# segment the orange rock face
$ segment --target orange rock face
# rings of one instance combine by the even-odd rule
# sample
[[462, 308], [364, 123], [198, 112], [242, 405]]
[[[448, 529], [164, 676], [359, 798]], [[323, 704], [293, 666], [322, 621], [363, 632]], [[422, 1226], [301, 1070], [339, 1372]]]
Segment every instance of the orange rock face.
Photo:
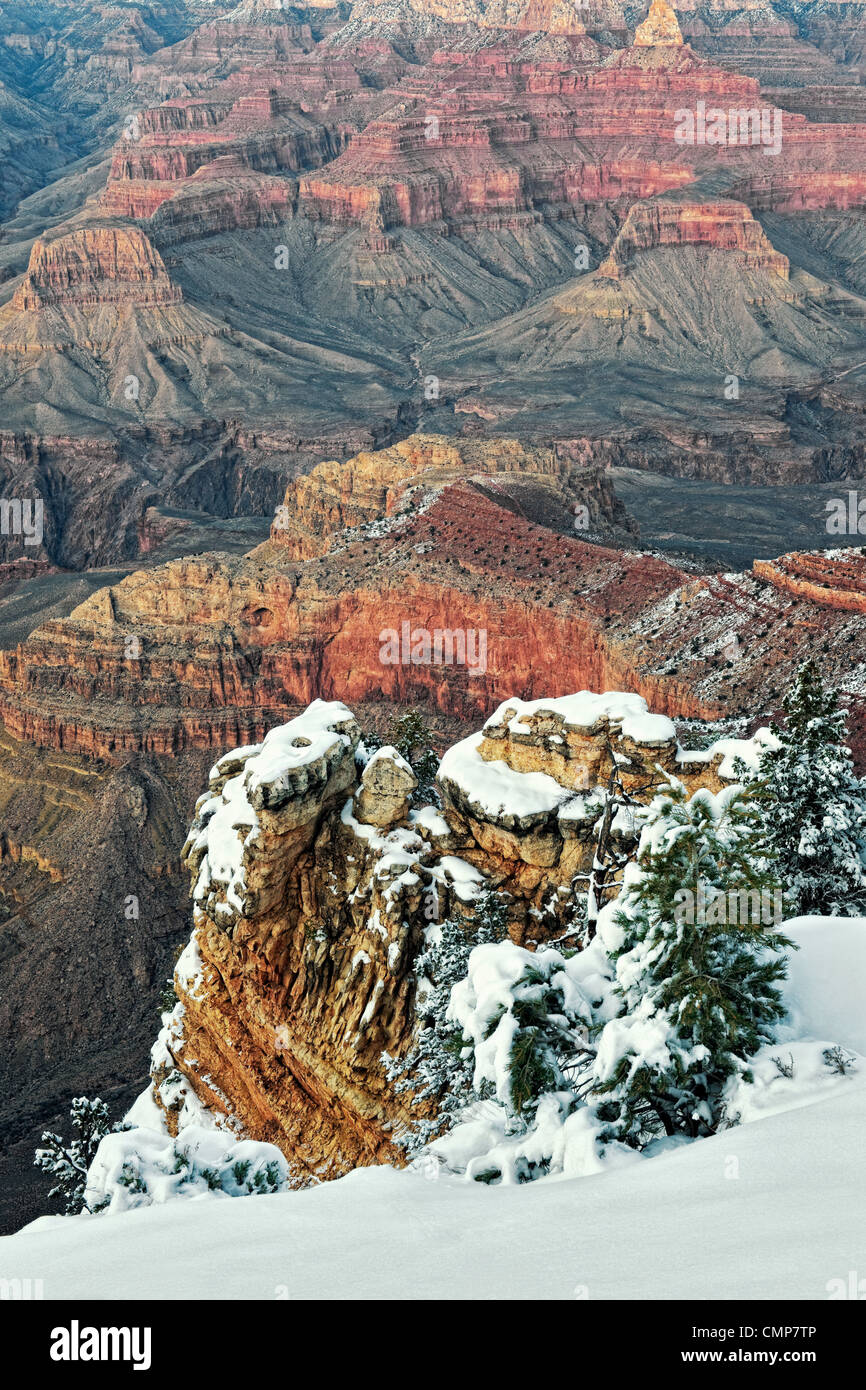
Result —
[[102, 226], [77, 229], [52, 240], [40, 239], [34, 244], [26, 279], [13, 297], [12, 308], [17, 311], [40, 309], [50, 305], [92, 306], [100, 303], [133, 302], [142, 305], [177, 303], [183, 298], [180, 289], [171, 283], [160, 256], [146, 235], [137, 227]]
[[[207, 95], [184, 99], [177, 98], [131, 116], [114, 152], [108, 182], [99, 204], [105, 215], [149, 219], [164, 203], [186, 194], [206, 206], [210, 185], [229, 174], [245, 181], [244, 195], [248, 204], [261, 192], [265, 212], [274, 199], [268, 188], [273, 175], [289, 175], [321, 165], [337, 157], [365, 119], [366, 108], [377, 98], [363, 86], [357, 68], [347, 60], [323, 58], [316, 62], [284, 56], [256, 67], [240, 66], [223, 81], [212, 84]], [[238, 225], [256, 226], [268, 217], [253, 219], [249, 211]], [[292, 185], [287, 179], [283, 202], [290, 200]]]
[[749, 270], [767, 270], [788, 280], [789, 260], [773, 248], [762, 228], [743, 203], [726, 202], [680, 204], [672, 202], [660, 202], [632, 207], [607, 259], [600, 268], [601, 273], [611, 278], [618, 278], [625, 273], [633, 252], [663, 246], [700, 245], [741, 253], [743, 265]]
[[667, 0], [652, 0], [648, 16], [635, 32], [634, 42], [636, 47], [642, 47], [659, 45], [668, 46], [682, 46], [683, 40], [676, 14]]
[[[671, 771], [693, 788], [724, 784], [722, 752], [700, 755], [692, 761], [679, 749], [669, 720], [642, 716], [638, 732], [629, 732], [626, 710], [646, 710], [632, 695], [556, 702], [528, 712], [508, 704], [485, 725], [482, 741], [466, 740], [441, 764], [442, 813], [408, 814], [404, 797], [413, 780], [383, 749], [360, 777], [355, 757], [360, 731], [345, 704], [318, 702], [260, 744], [221, 757], [199, 802], [183, 855], [192, 879], [195, 933], [174, 974], [179, 1001], [155, 1048], [154, 1093], [173, 1128], [188, 1088], [209, 1110], [251, 1137], [276, 1143], [287, 1155], [297, 1184], [338, 1175], [360, 1164], [403, 1161], [392, 1139], [431, 1108], [414, 1108], [387, 1077], [382, 1053], [399, 1058], [409, 1049], [415, 1031], [415, 961], [431, 921], [467, 917], [478, 886], [485, 882], [509, 893], [509, 932], [520, 943], [542, 942], [569, 925], [571, 883], [591, 865], [599, 804], [593, 793], [606, 782], [614, 759], [636, 794]], [[495, 760], [504, 783], [519, 791], [528, 774], [543, 773], [562, 795], [535, 807], [519, 794], [516, 807], [479, 805], [473, 787], [474, 768]], [[635, 835], [624, 827], [616, 835], [625, 852], [634, 849]]]

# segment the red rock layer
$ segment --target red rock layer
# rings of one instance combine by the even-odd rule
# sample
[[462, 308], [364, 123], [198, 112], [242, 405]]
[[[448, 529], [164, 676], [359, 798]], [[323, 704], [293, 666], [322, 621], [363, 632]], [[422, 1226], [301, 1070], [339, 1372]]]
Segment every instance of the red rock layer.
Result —
[[[216, 176], [219, 166], [230, 160], [232, 169], [261, 177], [267, 197], [266, 175], [318, 167], [339, 155], [364, 118], [365, 107], [379, 99], [374, 91], [364, 87], [357, 68], [344, 58], [323, 56], [276, 61], [253, 67], [242, 66], [200, 96], [172, 99], [161, 106], [139, 112], [129, 122], [113, 156], [109, 179], [99, 205], [107, 215], [146, 219], [205, 168]], [[258, 187], [255, 178], [249, 182], [251, 193]]]
[[813, 554], [790, 553], [774, 561], [755, 561], [753, 571], [777, 588], [793, 595], [804, 597], [824, 608], [866, 613], [866, 564], [862, 552], [856, 550]]
[[[173, 562], [95, 594], [65, 620], [46, 623], [14, 652], [0, 654], [0, 714], [12, 734], [46, 745], [109, 756], [123, 749], [171, 752], [188, 747], [220, 747], [256, 739], [287, 710], [317, 697], [420, 703], [463, 720], [485, 713], [510, 692], [533, 698], [548, 689], [635, 689], [661, 713], [699, 717], [773, 709], [803, 656], [814, 651], [816, 632], [827, 639], [826, 667], [848, 673], [859, 619], [849, 595], [866, 591], [862, 556], [846, 572], [853, 585], [842, 603], [812, 580], [784, 585], [756, 567], [754, 575], [693, 580], [660, 559], [604, 549], [547, 531], [502, 505], [488, 485], [461, 483], [446, 487], [433, 504], [384, 534], [359, 540], [301, 565], [288, 567], [276, 546], [239, 560], [217, 557]], [[484, 634], [486, 662], [465, 665], [393, 663], [385, 641], [390, 629], [402, 640], [406, 627]]]
[[404, 77], [399, 88], [400, 106], [366, 126], [342, 156], [300, 180], [300, 206], [307, 216], [347, 225], [378, 214], [385, 225], [423, 225], [574, 205], [582, 201], [649, 196], [689, 184], [706, 168], [728, 163], [761, 188], [767, 183], [802, 190], [803, 205], [838, 204], [840, 175], [846, 175], [849, 202], [866, 174], [866, 127], [846, 124], [811, 125], [802, 114], [786, 111], [781, 116], [782, 148], [770, 157], [764, 147], [739, 145], [680, 144], [677, 137], [682, 111], [696, 111], [699, 101], [709, 110], [764, 110], [758, 82], [698, 60], [688, 47], [654, 46], [624, 50], [601, 64], [509, 61], [507, 52], [440, 53], [422, 74]]
[[26, 278], [13, 297], [12, 306], [17, 311], [37, 310], [52, 305], [88, 306], [111, 302], [134, 302], [140, 305], [156, 305], [180, 302], [182, 291], [170, 281], [161, 258], [145, 234], [137, 227], [93, 226], [65, 233], [50, 241], [40, 239], [34, 244]]
[[632, 207], [607, 259], [600, 268], [600, 273], [611, 278], [618, 278], [625, 274], [634, 252], [666, 246], [697, 245], [739, 252], [746, 269], [763, 270], [788, 278], [789, 264], [787, 257], [776, 251], [746, 206], [739, 202], [725, 201], [708, 203], [682, 204], [674, 202], [656, 202]]

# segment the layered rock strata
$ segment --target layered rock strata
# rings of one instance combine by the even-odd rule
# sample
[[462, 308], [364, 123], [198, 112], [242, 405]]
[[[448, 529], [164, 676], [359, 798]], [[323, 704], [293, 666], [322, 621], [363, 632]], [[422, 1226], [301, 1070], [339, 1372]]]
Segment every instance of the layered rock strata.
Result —
[[[115, 757], [122, 752], [172, 753], [188, 748], [218, 748], [259, 739], [289, 709], [319, 696], [423, 705], [450, 719], [471, 720], [515, 689], [528, 699], [556, 679], [580, 687], [628, 686], [670, 717], [752, 716], [776, 709], [800, 662], [818, 646], [828, 679], [851, 695], [857, 750], [863, 715], [860, 612], [866, 569], [859, 547], [833, 562], [802, 555], [743, 574], [693, 576], [657, 557], [591, 544], [528, 519], [525, 494], [510, 487], [507, 474], [477, 475], [431, 488], [400, 512], [345, 533], [333, 530], [327, 490], [321, 512], [309, 507], [288, 548], [274, 540], [244, 559], [215, 555], [171, 562], [97, 592], [65, 619], [45, 623], [13, 651], [0, 654], [0, 714], [12, 734], [49, 746]], [[304, 561], [292, 558], [292, 548], [314, 554]], [[419, 457], [436, 445], [415, 442]]]
[[[195, 933], [174, 974], [179, 1001], [154, 1050], [154, 1095], [173, 1131], [202, 1105], [215, 1123], [281, 1146], [298, 1184], [333, 1177], [360, 1164], [403, 1160], [393, 1139], [420, 1114], [386, 1077], [382, 1054], [405, 1055], [415, 1033], [416, 958], [433, 922], [456, 916], [470, 922], [473, 899], [484, 882], [506, 892], [513, 939], [529, 944], [569, 930], [575, 881], [591, 866], [602, 787], [615, 764], [639, 801], [673, 775], [692, 789], [731, 781], [736, 755], [749, 756], [755, 745], [728, 739], [698, 755], [680, 750], [670, 719], [648, 713], [645, 701], [633, 695], [584, 693], [556, 700], [506, 701], [479, 733], [448, 750], [441, 768], [442, 807], [407, 808], [414, 777], [393, 748], [365, 755], [357, 724], [345, 704], [316, 701], [301, 716], [271, 731], [262, 744], [224, 755], [213, 768], [207, 792], [199, 800], [184, 855], [193, 883]], [[635, 845], [634, 824], [617, 824], [614, 832], [627, 850]]]

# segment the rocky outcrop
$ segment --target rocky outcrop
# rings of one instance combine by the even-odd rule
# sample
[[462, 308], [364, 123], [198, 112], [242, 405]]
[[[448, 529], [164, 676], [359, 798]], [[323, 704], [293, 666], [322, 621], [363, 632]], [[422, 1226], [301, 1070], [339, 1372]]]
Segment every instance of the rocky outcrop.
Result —
[[862, 207], [866, 201], [866, 175], [863, 171], [839, 172], [824, 170], [803, 170], [787, 171], [781, 169], [768, 173], [764, 172], [736, 185], [735, 191], [739, 197], [745, 198], [756, 211], [795, 212], [804, 210], [831, 209], [843, 210]]
[[866, 613], [866, 560], [861, 549], [809, 554], [791, 553], [773, 561], [754, 561], [754, 573], [778, 589], [796, 597], [802, 597], [823, 608], [862, 613]]
[[[343, 463], [329, 461], [292, 481], [272, 527], [271, 542], [291, 558], [303, 560], [326, 554], [342, 531], [407, 512], [436, 490], [456, 480], [488, 475], [504, 486], [512, 485], [511, 498], [520, 506], [520, 484], [537, 478], [551, 503], [558, 495], [564, 513], [580, 514], [581, 530], [596, 533], [612, 529], [636, 535], [637, 527], [615, 495], [601, 465], [577, 457], [566, 442], [551, 447], [530, 447], [510, 438], [448, 439], [433, 435], [412, 435], [388, 449], [362, 453]], [[524, 486], [523, 506], [529, 504]]]
[[634, 43], [636, 47], [642, 47], [659, 45], [666, 46], [682, 46], [683, 40], [676, 14], [667, 0], [652, 0], [648, 16], [635, 32]]
[[219, 177], [221, 170], [232, 170], [247, 181], [249, 197], [260, 186], [266, 195], [269, 178], [320, 166], [338, 156], [381, 99], [362, 82], [362, 70], [345, 58], [324, 56], [316, 63], [297, 57], [237, 67], [221, 80], [212, 83], [205, 94], [177, 98], [133, 114], [126, 122], [123, 135], [114, 150], [108, 181], [99, 203], [105, 215], [149, 219], [168, 201], [177, 198], [197, 175], [198, 190]]
[[398, 1158], [386, 1131], [405, 1108], [390, 1094], [380, 1059], [383, 1045], [407, 1043], [413, 1027], [409, 963], [419, 940], [421, 878], [412, 867], [431, 857], [429, 845], [407, 824], [384, 835], [352, 814], [359, 729], [345, 705], [316, 703], [301, 717], [271, 733], [262, 746], [227, 755], [217, 763], [183, 851], [194, 882], [196, 929], [191, 961], [182, 960], [176, 973], [180, 1006], [166, 1041], [165, 1062], [157, 1067], [156, 1096], [171, 1109], [171, 1066], [179, 1067], [205, 1105], [282, 1144], [299, 1179], [333, 1176], [359, 1164]]
[[656, 201], [651, 204], [638, 204], [632, 207], [608, 257], [599, 269], [599, 274], [615, 280], [624, 275], [635, 252], [666, 246], [694, 245], [738, 253], [745, 269], [771, 272], [787, 280], [789, 276], [789, 260], [772, 246], [763, 229], [744, 204], [730, 201], [707, 203], [685, 203]]
[[389, 745], [378, 750], [366, 763], [355, 799], [355, 815], [362, 824], [387, 829], [408, 818], [410, 796], [417, 786], [417, 780], [410, 765], [394, 747]]
[[[179, 1001], [154, 1050], [154, 1095], [173, 1131], [182, 1123], [190, 1089], [215, 1121], [282, 1148], [298, 1184], [333, 1177], [360, 1164], [403, 1161], [392, 1140], [426, 1108], [415, 1109], [387, 1076], [381, 1054], [405, 1055], [415, 1033], [415, 961], [431, 922], [454, 916], [471, 926], [471, 904], [483, 882], [508, 893], [510, 933], [527, 945], [568, 929], [574, 880], [591, 866], [600, 794], [615, 761], [638, 801], [673, 773], [693, 789], [732, 780], [734, 755], [749, 746], [730, 741], [691, 757], [679, 748], [672, 724], [633, 695], [584, 693], [559, 699], [505, 702], [479, 733], [450, 748], [441, 765], [442, 808], [407, 808], [415, 778], [392, 748], [364, 756], [358, 726], [345, 704], [317, 701], [291, 722], [271, 731], [262, 744], [227, 754], [214, 766], [184, 849], [194, 904], [194, 935], [174, 974]], [[626, 851], [636, 843], [635, 826], [617, 823], [614, 833]]]
[[26, 278], [13, 297], [12, 308], [18, 312], [38, 310], [53, 305], [92, 307], [105, 303], [135, 303], [143, 307], [180, 303], [183, 293], [170, 280], [160, 256], [146, 235], [137, 227], [98, 226], [74, 230], [50, 240], [39, 239], [34, 245]]

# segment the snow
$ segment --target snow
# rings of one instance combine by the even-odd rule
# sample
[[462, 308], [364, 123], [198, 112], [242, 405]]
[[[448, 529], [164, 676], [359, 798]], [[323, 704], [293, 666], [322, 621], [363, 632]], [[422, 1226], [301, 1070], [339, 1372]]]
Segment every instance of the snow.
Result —
[[790, 919], [780, 929], [798, 945], [799, 950], [789, 953], [789, 971], [785, 994], [789, 1009], [791, 1030], [794, 1035], [829, 1039], [866, 1056], [866, 918], [833, 918], [813, 916]]
[[[242, 774], [226, 781], [221, 794], [207, 799], [198, 808], [199, 827], [189, 840], [193, 850], [205, 850], [193, 891], [193, 899], [197, 905], [207, 901], [216, 915], [227, 916], [243, 912], [246, 887], [244, 857], [248, 846], [256, 839], [259, 828], [258, 817], [248, 800]], [[224, 893], [224, 900], [213, 895], [221, 889]]]
[[[825, 1050], [834, 1046], [830, 1038], [819, 1041], [799, 1039], [788, 1044], [765, 1045], [750, 1061], [751, 1081], [737, 1080], [729, 1083], [724, 1092], [728, 1115], [739, 1118], [739, 1123], [747, 1123], [822, 1100], [833, 1090], [844, 1092], [851, 1084], [850, 1076], [830, 1071], [824, 1057]], [[864, 1059], [854, 1059], [854, 1065], [861, 1071]]]
[[751, 738], [743, 739], [728, 737], [717, 740], [705, 750], [679, 750], [678, 760], [681, 764], [694, 763], [708, 764], [720, 756], [718, 771], [720, 777], [732, 780], [738, 777], [736, 763], [740, 760], [751, 772], [758, 773], [761, 758], [765, 750], [779, 747], [779, 741], [769, 728], [764, 727], [757, 730]]
[[593, 792], [583, 795], [579, 794], [564, 802], [558, 812], [558, 821], [563, 822], [579, 822], [589, 820], [596, 821], [604, 805], [605, 788], [598, 788]]
[[448, 823], [436, 807], [427, 805], [415, 811], [410, 811], [410, 822], [414, 825], [426, 830], [434, 837], [443, 837], [451, 834], [451, 829]]
[[[489, 1186], [453, 1175], [433, 1158], [401, 1172], [387, 1167], [359, 1169], [339, 1181], [239, 1202], [218, 1200], [170, 1201], [112, 1215], [44, 1218], [0, 1242], [0, 1275], [39, 1268], [48, 1298], [488, 1299], [508, 1298], [673, 1299], [826, 1299], [832, 1280], [845, 1279], [866, 1239], [866, 1207], [862, 1199], [862, 1157], [866, 1120], [866, 1064], [844, 1077], [828, 1071], [820, 1055], [827, 1042], [866, 1052], [862, 1002], [866, 980], [866, 919], [799, 918], [782, 928], [802, 947], [793, 955], [786, 993], [790, 1014], [777, 1046], [762, 1049], [753, 1062], [754, 1083], [735, 1082], [730, 1099], [741, 1104], [743, 1123], [713, 1137], [674, 1147], [663, 1140], [648, 1158], [608, 1148], [600, 1158], [590, 1109], [562, 1118], [555, 1096], [545, 1098], [536, 1134], [523, 1137], [545, 1150], [560, 1143], [564, 1170], [557, 1176], [522, 1185]], [[568, 976], [573, 1001], [601, 999], [610, 985], [599, 940], [559, 965], [550, 947], [533, 958]], [[475, 948], [476, 1005], [481, 1016], [481, 991], [506, 995], [526, 952], [509, 942]], [[501, 1106], [481, 1101], [469, 1123], [456, 1130], [468, 1161], [503, 1141]], [[176, 1180], [165, 1134], [153, 1134], [145, 1146], [155, 1191], [169, 1197]], [[225, 1156], [238, 1150], [226, 1135], [187, 1131], [180, 1137]], [[141, 1133], [113, 1136], [105, 1158], [116, 1163], [129, 1145], [142, 1152]], [[772, 1056], [795, 1068], [793, 1078], [783, 1077]]]
[[105, 1217], [44, 1218], [18, 1234], [0, 1240], [0, 1270], [40, 1270], [47, 1298], [266, 1299], [332, 1300], [483, 1299], [826, 1299], [829, 1280], [847, 1277], [854, 1253], [866, 1243], [866, 1208], [862, 1200], [862, 1145], [866, 1122], [866, 1087], [853, 1081], [826, 1100], [590, 1177], [494, 1188], [449, 1177], [427, 1164], [401, 1173], [384, 1166], [357, 1170], [345, 1178], [305, 1190], [241, 1201], [178, 1202]]
[[474, 900], [485, 881], [484, 876], [478, 869], [461, 858], [453, 855], [440, 856], [437, 864], [431, 868], [431, 877], [434, 881], [450, 885], [461, 902], [470, 902]]
[[485, 761], [478, 750], [484, 733], [478, 733], [453, 745], [445, 754], [440, 765], [440, 778], [451, 782], [461, 790], [471, 805], [487, 816], [496, 817], [507, 815], [518, 817], [546, 815], [574, 797], [573, 790], [562, 786], [550, 775], [539, 772], [518, 772], [501, 760]]
[[125, 1122], [135, 1127], [139, 1127], [150, 1131], [167, 1133], [165, 1126], [165, 1115], [154, 1099], [152, 1086], [148, 1085], [132, 1104], [124, 1117]]
[[665, 716], [644, 713], [646, 714], [630, 715], [622, 718], [621, 727], [622, 734], [637, 743], [651, 746], [664, 744], [676, 738], [675, 729], [671, 720]]
[[203, 964], [200, 954], [196, 933], [194, 931], [176, 964], [174, 973], [175, 979], [182, 989], [188, 996], [194, 994], [203, 979]]
[[250, 790], [254, 791], [263, 785], [277, 784], [298, 768], [311, 764], [332, 751], [338, 743], [348, 748], [350, 741], [348, 735], [338, 731], [335, 726], [355, 721], [349, 708], [339, 701], [328, 702], [318, 699], [312, 702], [303, 713], [287, 723], [270, 731], [254, 756], [247, 761], [244, 771], [245, 780]]
[[501, 724], [507, 711], [514, 711], [508, 723], [509, 733], [523, 733], [531, 731], [527, 721], [540, 712], [561, 716], [567, 726], [591, 731], [601, 720], [607, 719], [613, 724], [621, 724], [623, 734], [640, 742], [661, 743], [675, 737], [674, 725], [667, 717], [649, 714], [646, 699], [636, 694], [627, 692], [608, 692], [596, 693], [587, 690], [556, 698], [545, 698], [529, 701], [513, 698], [504, 701], [486, 722], [485, 728]]

